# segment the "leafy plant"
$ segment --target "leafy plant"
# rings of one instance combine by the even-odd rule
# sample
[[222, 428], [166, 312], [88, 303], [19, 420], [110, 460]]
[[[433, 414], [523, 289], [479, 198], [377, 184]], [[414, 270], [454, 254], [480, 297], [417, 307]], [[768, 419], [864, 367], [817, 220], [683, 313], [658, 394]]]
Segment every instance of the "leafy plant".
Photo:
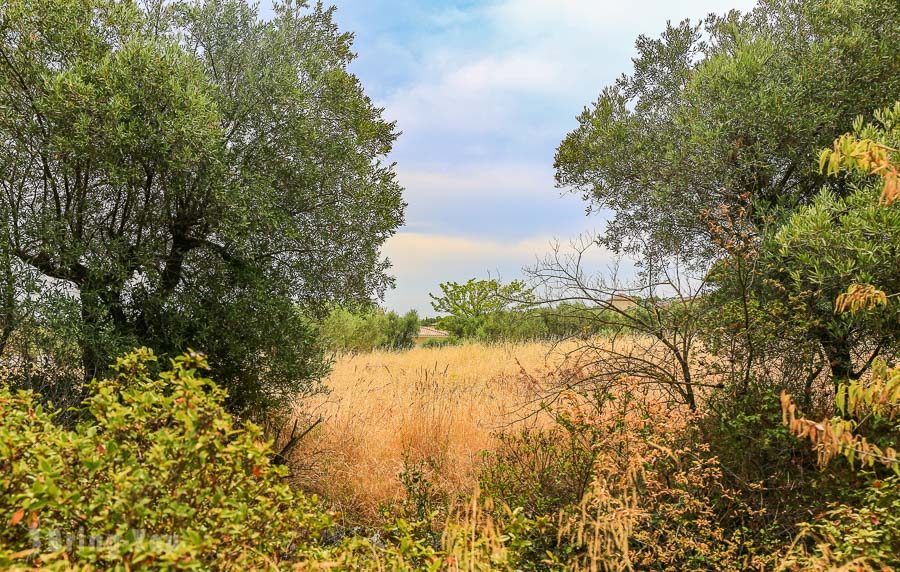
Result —
[[815, 157], [858, 116], [894, 104], [900, 81], [895, 63], [900, 55], [900, 17], [893, 0], [826, 1], [818, 0], [765, 0], [746, 13], [732, 12], [697, 22], [672, 23], [657, 37], [638, 37], [633, 71], [602, 90], [597, 100], [579, 115], [579, 125], [560, 143], [555, 160], [557, 185], [584, 197], [591, 210], [610, 209], [615, 213], [602, 239], [605, 245], [617, 251], [640, 252], [647, 258], [683, 257], [710, 262], [722, 254], [702, 214], [733, 210], [750, 203], [749, 224], [758, 232], [770, 225], [765, 220], [776, 212], [788, 213], [815, 198], [824, 184], [840, 199], [852, 190], [842, 177], [827, 177], [816, 168]]
[[459, 337], [477, 337], [480, 332], [483, 337], [487, 321], [506, 310], [516, 308], [531, 301], [531, 295], [524, 283], [519, 281], [503, 284], [496, 279], [478, 280], [473, 278], [464, 283], [448, 282], [440, 284], [441, 295], [429, 294], [434, 311], [449, 314], [438, 321], [438, 325]]
[[[837, 416], [817, 422], [798, 415], [798, 408], [789, 394], [782, 393], [783, 423], [798, 437], [810, 441], [824, 467], [837, 456], [843, 457], [852, 468], [857, 463], [875, 474], [864, 474], [865, 483], [854, 504], [835, 504], [806, 527], [805, 536], [813, 540], [811, 550], [802, 544], [791, 551], [784, 565], [820, 569], [838, 565], [880, 566], [884, 569], [893, 568], [900, 564], [900, 537], [897, 533], [900, 504], [900, 462], [896, 449], [900, 440], [900, 425], [896, 420], [900, 405], [900, 368], [888, 366], [884, 360], [877, 360], [873, 368], [871, 379], [857, 379], [839, 384], [835, 394]], [[900, 117], [900, 101], [893, 108], [875, 114], [881, 124], [863, 127], [861, 118], [855, 124], [855, 135], [847, 134], [836, 139], [831, 149], [822, 150], [819, 168], [834, 176], [844, 169], [880, 178], [881, 190], [880, 205], [871, 207], [890, 212], [897, 190], [897, 150], [883, 143], [897, 139], [897, 121]], [[835, 300], [835, 312], [841, 315], [858, 316], [877, 310], [892, 309], [886, 293], [873, 285], [853, 283]], [[891, 469], [896, 474], [883, 480], [877, 477], [880, 468]]]
[[238, 426], [223, 407], [226, 392], [198, 373], [208, 367], [204, 357], [193, 352], [174, 359], [170, 369], [155, 376], [149, 372], [156, 358], [149, 349], [140, 349], [117, 360], [112, 377], [92, 383], [85, 405], [86, 417], [72, 430], [54, 424], [53, 415], [31, 393], [0, 390], [0, 512], [0, 564], [150, 567], [162, 569], [203, 569], [242, 566], [249, 567], [268, 566], [292, 555], [315, 541], [330, 519], [313, 501], [293, 492], [282, 480], [286, 469], [270, 464], [270, 450], [258, 427], [249, 422]]
[[411, 348], [418, 333], [419, 319], [415, 311], [411, 311], [401, 316], [392, 311], [386, 312], [380, 309], [375, 309], [355, 312], [342, 308], [335, 308], [321, 322], [319, 329], [326, 347], [334, 352], [368, 352], [376, 349], [399, 350]]

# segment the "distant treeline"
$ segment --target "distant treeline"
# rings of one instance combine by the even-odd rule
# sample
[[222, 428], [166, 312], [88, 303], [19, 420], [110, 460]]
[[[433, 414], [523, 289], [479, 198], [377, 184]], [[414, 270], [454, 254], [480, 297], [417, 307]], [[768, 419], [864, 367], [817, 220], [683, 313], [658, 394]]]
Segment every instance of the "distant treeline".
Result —
[[319, 326], [323, 341], [329, 350], [337, 352], [366, 352], [376, 350], [404, 350], [414, 346], [420, 326], [431, 326], [451, 334], [446, 338], [431, 339], [422, 344], [426, 346], [450, 345], [467, 341], [490, 343], [539, 341], [593, 336], [611, 332], [622, 327], [617, 325], [617, 315], [609, 310], [588, 307], [582, 304], [562, 304], [557, 306], [525, 309], [504, 309], [476, 317], [455, 315], [421, 318], [414, 310], [403, 314], [378, 308], [358, 310], [335, 308], [321, 321]]
[[563, 304], [553, 307], [544, 307], [525, 309], [506, 309], [478, 317], [446, 316], [435, 319], [435, 327], [447, 331], [456, 339], [467, 339], [485, 342], [518, 342], [540, 340], [555, 340], [573, 337], [583, 337], [602, 334], [616, 329], [615, 322], [615, 314], [608, 310], [588, 307], [582, 304]]

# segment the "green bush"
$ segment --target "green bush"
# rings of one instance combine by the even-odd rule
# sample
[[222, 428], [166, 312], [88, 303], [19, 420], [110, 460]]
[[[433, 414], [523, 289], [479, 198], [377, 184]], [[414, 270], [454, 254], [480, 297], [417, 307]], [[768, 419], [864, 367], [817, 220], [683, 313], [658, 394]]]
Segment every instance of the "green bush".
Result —
[[377, 349], [398, 350], [411, 348], [418, 333], [419, 319], [415, 311], [410, 311], [402, 316], [392, 311], [388, 312], [378, 309], [361, 312], [355, 312], [342, 308], [335, 308], [321, 323], [320, 330], [327, 347], [336, 352], [369, 352]]
[[746, 388], [730, 386], [711, 392], [707, 399], [705, 414], [696, 421], [711, 456], [716, 458], [722, 470], [721, 482], [730, 491], [732, 503], [740, 508], [723, 513], [721, 521], [729, 530], [741, 531], [742, 553], [775, 554], [792, 542], [799, 528], [811, 512], [823, 510], [827, 503], [841, 497], [843, 487], [835, 487], [832, 480], [817, 470], [815, 454], [796, 441], [783, 424], [776, 390], [753, 378]]
[[452, 335], [445, 338], [436, 338], [428, 339], [422, 343], [421, 347], [426, 348], [436, 348], [447, 347], [457, 345], [460, 343], [459, 339]]
[[849, 504], [833, 503], [827, 511], [816, 516], [805, 528], [803, 537], [786, 563], [805, 569], [822, 569], [853, 564], [867, 564], [881, 570], [894, 570], [900, 567], [900, 478], [893, 476], [883, 480], [874, 480], [853, 493], [856, 499]]
[[829, 362], [834, 383], [858, 378], [865, 371], [854, 362], [854, 355], [861, 355], [863, 364], [871, 363], [870, 356], [896, 349], [900, 340], [900, 306], [887, 304], [874, 307], [864, 312], [835, 312], [835, 302], [851, 283], [875, 284], [887, 292], [900, 292], [900, 268], [896, 246], [900, 243], [900, 208], [879, 205], [880, 189], [868, 187], [857, 190], [842, 198], [826, 190], [819, 194], [811, 204], [795, 211], [783, 226], [762, 245], [762, 271], [767, 273], [764, 282], [771, 290], [768, 295], [782, 302], [781, 308], [788, 311], [775, 317], [788, 324], [800, 324], [807, 332], [810, 339], [818, 341]]
[[583, 426], [562, 425], [546, 429], [526, 429], [516, 433], [502, 433], [498, 435], [499, 444], [496, 450], [486, 454], [486, 462], [481, 475], [480, 485], [485, 494], [510, 506], [521, 507], [529, 517], [552, 515], [565, 508], [578, 505], [589, 488], [594, 476], [594, 462], [597, 454], [589, 427]]
[[0, 566], [32, 564], [136, 567], [140, 565], [163, 569], [196, 569], [268, 566], [294, 554], [315, 539], [328, 522], [327, 515], [316, 509], [313, 501], [294, 493], [282, 480], [286, 470], [269, 463], [270, 450], [256, 424], [237, 426], [222, 405], [226, 393], [197, 372], [207, 367], [203, 357], [191, 352], [172, 361], [170, 370], [151, 377], [150, 366], [156, 359], [150, 350], [140, 349], [117, 360], [112, 378], [91, 383], [84, 419], [71, 431], [54, 423], [54, 415], [38, 403], [35, 393], [0, 391]]

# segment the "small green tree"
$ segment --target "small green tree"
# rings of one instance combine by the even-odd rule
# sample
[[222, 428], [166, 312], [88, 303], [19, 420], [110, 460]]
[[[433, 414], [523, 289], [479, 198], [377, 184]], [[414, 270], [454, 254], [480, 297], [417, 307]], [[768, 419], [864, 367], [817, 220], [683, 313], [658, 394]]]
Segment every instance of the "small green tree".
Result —
[[[863, 563], [873, 568], [894, 569], [900, 562], [900, 460], [897, 450], [900, 445], [900, 424], [897, 419], [900, 408], [900, 367], [889, 367], [884, 360], [875, 360], [870, 379], [842, 380], [835, 393], [836, 416], [817, 422], [802, 416], [790, 395], [782, 392], [783, 423], [794, 435], [811, 442], [823, 468], [837, 456], [868, 471], [855, 480], [852, 487], [853, 505], [837, 504], [831, 506], [826, 517], [809, 524], [806, 531], [814, 538], [812, 550], [806, 550], [803, 544], [795, 543], [782, 567], [827, 568]], [[879, 123], [863, 127], [861, 118], [854, 124], [854, 132], [843, 135], [820, 154], [820, 168], [832, 176], [843, 170], [862, 176], [871, 207], [893, 214], [896, 226], [898, 212], [896, 202], [900, 194], [900, 101], [892, 108], [875, 113]], [[857, 317], [877, 328], [881, 315], [893, 316], [896, 330], [898, 283], [896, 276], [896, 232], [893, 244], [893, 271], [865, 277], [887, 282], [850, 283], [846, 290], [836, 296], [834, 311], [841, 316]], [[862, 253], [874, 259], [869, 248]], [[885, 229], [886, 238], [891, 238], [891, 229]], [[858, 487], [860, 479], [867, 485]]]
[[434, 311], [450, 314], [439, 321], [439, 325], [461, 337], [473, 337], [483, 328], [489, 318], [505, 310], [520, 306], [531, 301], [531, 295], [525, 284], [520, 281], [513, 281], [508, 284], [503, 284], [496, 279], [480, 280], [473, 278], [464, 283], [448, 282], [440, 284], [441, 295], [429, 294]]
[[891, 291], [900, 291], [900, 267], [898, 263], [900, 239], [900, 209], [877, 205], [878, 191], [866, 187], [842, 200], [826, 190], [809, 206], [799, 210], [764, 244], [762, 258], [767, 278], [763, 285], [767, 295], [781, 302], [771, 305], [775, 319], [803, 328], [810, 337], [820, 343], [836, 382], [858, 379], [880, 353], [893, 351], [900, 342], [900, 309], [895, 305], [880, 305], [859, 313], [839, 313], [835, 311], [835, 300], [853, 283], [876, 284]]
[[416, 337], [419, 330], [419, 321], [418, 314], [414, 311], [410, 311], [402, 315], [392, 311], [385, 314], [386, 319], [385, 334], [386, 341], [383, 346], [387, 349], [396, 350], [408, 349], [414, 346]]
[[[877, 291], [900, 292], [900, 209], [889, 200], [896, 185], [896, 173], [888, 153], [900, 143], [900, 106], [900, 102], [893, 107], [876, 112], [877, 123], [864, 126], [860, 117], [855, 123], [855, 134], [842, 137], [830, 148], [823, 151], [820, 163], [822, 169], [836, 175], [843, 161], [855, 172], [848, 183], [853, 190], [844, 199], [825, 188], [810, 205], [795, 211], [782, 226], [765, 238], [760, 250], [758, 271], [764, 279], [759, 282], [762, 300], [771, 300], [771, 317], [788, 329], [800, 329], [820, 345], [829, 365], [835, 383], [858, 379], [880, 354], [893, 354], [900, 344], [900, 305], [884, 303], [868, 306], [856, 312], [841, 312], [841, 305], [852, 305], [853, 299]], [[855, 285], [848, 295], [848, 285]]]

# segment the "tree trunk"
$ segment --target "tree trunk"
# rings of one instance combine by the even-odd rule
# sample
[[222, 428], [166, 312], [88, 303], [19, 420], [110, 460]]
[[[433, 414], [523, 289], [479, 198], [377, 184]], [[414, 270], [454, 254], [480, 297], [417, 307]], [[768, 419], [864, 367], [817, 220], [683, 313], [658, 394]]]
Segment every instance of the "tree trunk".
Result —
[[688, 405], [691, 411], [696, 411], [697, 406], [692, 381], [692, 377], [689, 363], [686, 356], [675, 355], [681, 369], [684, 383], [684, 389], [683, 394]]
[[83, 373], [83, 381], [85, 385], [94, 379], [102, 375], [108, 365], [106, 357], [100, 349], [103, 342], [101, 335], [105, 312], [99, 295], [96, 291], [89, 289], [82, 289], [80, 293], [81, 307], [82, 330], [79, 342], [81, 346]]
[[[835, 398], [837, 398], [839, 391], [847, 391], [846, 386], [841, 385], [852, 380], [859, 376], [854, 375], [851, 350], [849, 342], [844, 338], [829, 338], [821, 342], [831, 370], [832, 382], [834, 386]], [[846, 418], [846, 413], [837, 409], [836, 405], [836, 413]]]
[[827, 357], [832, 374], [832, 379], [835, 384], [855, 379], [853, 368], [852, 357], [850, 345], [845, 338], [834, 338], [823, 341], [823, 349]]

